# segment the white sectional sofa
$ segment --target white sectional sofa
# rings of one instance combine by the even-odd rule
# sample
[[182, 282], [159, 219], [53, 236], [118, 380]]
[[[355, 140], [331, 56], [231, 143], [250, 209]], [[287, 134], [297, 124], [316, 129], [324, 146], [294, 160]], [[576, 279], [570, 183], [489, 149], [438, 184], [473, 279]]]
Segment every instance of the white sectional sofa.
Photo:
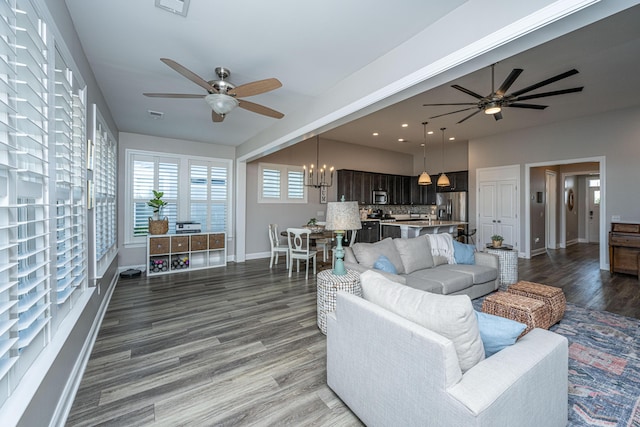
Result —
[[345, 267], [362, 273], [373, 268], [376, 261], [382, 254], [394, 264], [396, 274], [377, 270], [391, 280], [418, 289], [438, 294], [451, 295], [467, 294], [473, 299], [497, 290], [500, 284], [499, 277], [499, 258], [492, 254], [476, 251], [474, 264], [461, 264], [455, 263], [453, 254], [433, 256], [434, 250], [431, 242], [446, 238], [451, 239], [451, 235], [426, 235], [409, 239], [396, 239], [388, 238], [375, 243], [357, 243], [350, 247], [345, 248]]
[[[370, 283], [366, 278], [362, 280], [363, 298], [342, 292], [337, 294], [337, 309], [327, 316], [327, 384], [367, 426], [435, 426], [440, 427], [479, 426], [558, 427], [567, 425], [568, 411], [568, 346], [566, 338], [544, 329], [534, 329], [515, 343], [486, 358], [478, 352], [478, 330], [477, 321], [468, 296], [441, 296], [419, 291], [387, 280], [382, 284]], [[431, 329], [420, 323], [428, 316]]]

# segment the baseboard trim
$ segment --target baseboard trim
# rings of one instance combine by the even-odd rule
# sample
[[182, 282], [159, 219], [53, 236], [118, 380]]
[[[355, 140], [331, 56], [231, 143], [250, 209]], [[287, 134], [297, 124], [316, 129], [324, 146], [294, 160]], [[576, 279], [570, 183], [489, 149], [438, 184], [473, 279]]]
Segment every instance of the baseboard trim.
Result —
[[89, 333], [84, 343], [80, 354], [76, 361], [72, 372], [62, 391], [59, 401], [49, 426], [52, 427], [63, 427], [65, 424], [72, 407], [74, 401], [96, 340], [104, 317], [116, 286], [119, 275], [117, 273], [112, 279], [107, 292], [98, 311]]

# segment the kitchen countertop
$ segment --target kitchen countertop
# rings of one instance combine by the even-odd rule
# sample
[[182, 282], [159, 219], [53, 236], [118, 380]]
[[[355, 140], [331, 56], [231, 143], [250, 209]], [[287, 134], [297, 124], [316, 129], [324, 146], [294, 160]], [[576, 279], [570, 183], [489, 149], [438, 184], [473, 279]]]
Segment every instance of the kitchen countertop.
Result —
[[380, 225], [393, 226], [404, 226], [418, 228], [434, 228], [464, 225], [468, 224], [467, 222], [457, 221], [453, 221], [435, 220], [429, 221], [425, 219], [417, 221], [413, 220], [409, 221], [396, 220], [395, 222], [384, 222]]

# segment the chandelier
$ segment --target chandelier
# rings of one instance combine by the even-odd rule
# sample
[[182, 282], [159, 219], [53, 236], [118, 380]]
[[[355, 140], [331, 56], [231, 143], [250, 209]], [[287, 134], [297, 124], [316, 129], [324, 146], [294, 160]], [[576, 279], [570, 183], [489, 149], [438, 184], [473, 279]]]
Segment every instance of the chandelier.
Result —
[[[304, 175], [304, 185], [309, 187], [320, 188], [332, 186], [333, 180], [334, 167], [332, 166], [328, 171], [326, 164], [322, 166], [322, 168], [319, 167], [319, 134], [316, 138], [316, 163], [318, 166], [319, 170], [314, 170], [314, 164], [311, 164], [308, 171], [306, 165], [303, 165]], [[329, 179], [327, 183], [327, 174]]]

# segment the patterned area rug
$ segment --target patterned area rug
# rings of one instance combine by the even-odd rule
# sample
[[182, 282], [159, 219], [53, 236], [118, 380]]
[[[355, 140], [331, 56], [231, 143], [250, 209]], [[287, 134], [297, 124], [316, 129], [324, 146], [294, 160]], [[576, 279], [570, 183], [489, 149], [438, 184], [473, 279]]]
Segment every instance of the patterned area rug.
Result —
[[[566, 337], [569, 342], [569, 389], [568, 393], [569, 413], [569, 426], [630, 427], [640, 427], [640, 321], [606, 312], [589, 310], [568, 303], [565, 315], [561, 322], [549, 329]], [[474, 304], [481, 303], [477, 299]]]

